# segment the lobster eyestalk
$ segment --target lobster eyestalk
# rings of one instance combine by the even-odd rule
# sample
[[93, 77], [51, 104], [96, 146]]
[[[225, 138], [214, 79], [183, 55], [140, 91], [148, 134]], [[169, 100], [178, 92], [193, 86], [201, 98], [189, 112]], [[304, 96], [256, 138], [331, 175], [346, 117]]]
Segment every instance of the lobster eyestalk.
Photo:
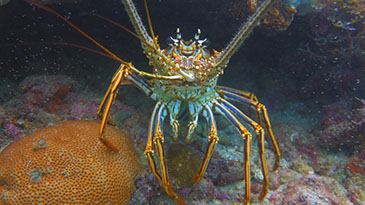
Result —
[[234, 53], [239, 49], [243, 42], [249, 35], [259, 22], [265, 15], [266, 13], [271, 7], [276, 0], [267, 0], [261, 4], [253, 15], [251, 15], [247, 22], [241, 25], [237, 33], [234, 37], [218, 56], [217, 58], [217, 62], [212, 66], [214, 67], [220, 67], [224, 68]]

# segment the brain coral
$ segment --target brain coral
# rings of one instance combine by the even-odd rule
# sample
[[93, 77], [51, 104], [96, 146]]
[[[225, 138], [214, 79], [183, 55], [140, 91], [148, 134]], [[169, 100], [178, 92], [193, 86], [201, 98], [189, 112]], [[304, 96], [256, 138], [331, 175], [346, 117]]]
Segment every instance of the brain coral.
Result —
[[133, 140], [123, 133], [111, 127], [107, 127], [105, 135], [113, 144], [119, 148], [120, 152], [112, 152], [99, 142], [97, 137], [100, 124], [92, 121], [66, 121], [55, 126], [43, 129], [31, 135], [21, 139], [10, 145], [0, 152], [0, 205], [7, 204], [127, 204], [134, 189], [134, 180], [137, 174], [142, 171], [142, 164], [139, 156], [133, 146]]

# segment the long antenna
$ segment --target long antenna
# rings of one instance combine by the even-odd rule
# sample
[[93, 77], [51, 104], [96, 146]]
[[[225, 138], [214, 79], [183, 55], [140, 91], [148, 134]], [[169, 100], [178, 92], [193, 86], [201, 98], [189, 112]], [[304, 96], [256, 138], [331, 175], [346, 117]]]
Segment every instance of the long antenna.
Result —
[[125, 65], [129, 65], [129, 64], [121, 59], [109, 50], [102, 45], [87, 34], [81, 30], [76, 26], [66, 19], [64, 17], [53, 10], [49, 8], [38, 3], [33, 2], [29, 0], [24, 0], [27, 2], [34, 5], [55, 15], [60, 18], [87, 38], [94, 43], [103, 50], [115, 59], [121, 63]]
[[276, 0], [266, 0], [258, 7], [255, 13], [250, 16], [246, 23], [243, 23], [234, 37], [225, 48], [218, 56], [217, 59], [217, 63], [214, 64], [213, 67], [225, 67], [227, 63], [232, 56], [239, 48], [252, 31], [258, 24], [260, 20], [264, 17], [267, 11], [269, 10]]
[[93, 13], [89, 13], [86, 15], [91, 15], [106, 21], [115, 25], [121, 28], [126, 31], [132, 35], [137, 38], [148, 46], [152, 48], [153, 49], [155, 49], [153, 45], [146, 41], [141, 37], [137, 35], [137, 34], [130, 30], [118, 23], [112, 20], [100, 15]]
[[146, 8], [146, 13], [148, 21], [149, 27], [152, 37], [155, 47], [158, 48], [157, 40], [154, 34], [152, 26], [151, 19], [149, 14], [149, 10], [147, 4], [147, 0], [144, 0], [145, 10]]

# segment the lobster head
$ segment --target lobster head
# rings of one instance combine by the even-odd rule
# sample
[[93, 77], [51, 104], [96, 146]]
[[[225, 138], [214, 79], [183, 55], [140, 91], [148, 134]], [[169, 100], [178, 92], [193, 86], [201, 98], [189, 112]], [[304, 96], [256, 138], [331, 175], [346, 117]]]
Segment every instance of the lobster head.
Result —
[[[195, 35], [194, 39], [187, 41], [183, 40], [179, 28], [177, 30], [177, 38], [169, 37], [168, 42], [169, 48], [162, 50], [162, 53], [166, 56], [165, 59], [166, 59], [162, 65], [157, 63], [153, 65], [155, 68], [155, 72], [161, 75], [166, 75], [170, 76], [175, 75], [179, 75], [183, 76], [184, 82], [198, 86], [213, 86], [215, 85], [219, 75], [223, 73], [221, 68], [216, 66], [216, 58], [220, 52], [213, 50], [213, 56], [207, 49], [209, 42], [206, 38], [204, 39], [200, 39], [201, 32], [199, 28], [198, 31]], [[164, 61], [160, 57], [160, 61]]]

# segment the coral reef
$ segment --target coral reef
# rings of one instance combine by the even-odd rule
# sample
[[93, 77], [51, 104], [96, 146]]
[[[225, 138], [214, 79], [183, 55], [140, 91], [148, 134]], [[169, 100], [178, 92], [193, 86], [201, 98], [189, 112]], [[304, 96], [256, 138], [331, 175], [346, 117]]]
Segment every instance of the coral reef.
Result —
[[269, 194], [269, 200], [274, 204], [325, 204], [353, 204], [350, 200], [346, 198], [347, 190], [336, 181], [330, 178], [326, 177], [319, 177], [315, 175], [305, 175], [297, 179], [290, 180], [284, 185], [274, 192]]
[[[340, 201], [358, 204], [364, 203], [364, 181], [363, 167], [365, 152], [363, 146], [357, 146], [358, 152], [349, 158], [343, 153], [334, 155], [327, 153], [326, 149], [330, 144], [322, 142], [328, 137], [334, 137], [331, 141], [341, 140], [326, 128], [346, 122], [362, 124], [364, 109], [362, 98], [352, 102], [344, 101], [332, 104], [318, 116], [306, 112], [307, 108], [302, 104], [283, 106], [272, 115], [273, 119], [280, 118], [272, 127], [283, 155], [281, 166], [276, 173], [269, 172], [270, 182], [270, 188], [268, 196], [261, 204], [285, 204], [292, 200], [298, 203], [324, 202], [325, 199], [336, 203]], [[168, 167], [171, 183], [175, 184], [174, 188], [179, 195], [190, 204], [233, 204], [242, 203], [244, 199], [244, 191], [243, 148], [242, 139], [233, 127], [223, 118], [217, 117], [218, 136], [220, 140], [209, 164], [204, 179], [196, 184], [190, 184], [189, 178], [194, 174], [193, 170], [199, 167], [207, 145], [206, 123], [200, 123], [193, 141], [187, 145], [175, 145], [172, 141], [169, 130], [165, 130], [166, 137], [164, 142], [168, 164], [173, 164], [176, 169]], [[31, 135], [25, 136], [37, 129], [50, 126], [69, 119], [97, 119], [95, 112], [102, 97], [91, 93], [74, 80], [66, 76], [30, 76], [15, 87], [28, 87], [25, 92], [20, 89], [11, 99], [2, 103], [0, 109], [2, 126], [0, 132], [3, 148], [10, 141], [30, 140]], [[142, 154], [146, 145], [148, 122], [150, 110], [141, 111], [125, 104], [117, 98], [111, 112], [111, 118], [121, 129], [132, 137], [138, 153], [142, 156], [144, 171], [136, 181], [136, 190], [131, 196], [131, 203], [136, 204], [172, 204], [171, 199], [167, 196], [157, 180], [151, 172]], [[52, 179], [57, 169], [47, 170], [48, 165], [32, 164], [23, 173], [28, 183], [34, 187]], [[252, 195], [252, 203], [259, 202], [257, 198], [262, 184], [261, 166], [254, 136], [251, 157]], [[46, 152], [52, 145], [50, 140], [39, 139], [31, 142], [31, 152], [35, 155]], [[90, 135], [90, 140], [80, 142], [77, 146], [99, 147], [100, 143], [97, 139], [98, 126], [95, 126], [96, 134]], [[275, 157], [273, 153], [268, 146], [265, 152], [269, 170], [271, 171]], [[59, 174], [60, 180], [68, 179], [76, 173], [71, 171]], [[56, 111], [46, 108], [50, 105], [56, 107]], [[189, 176], [180, 176], [182, 170]], [[7, 146], [3, 153], [11, 147]], [[115, 163], [123, 158], [117, 158]], [[309, 125], [311, 122], [318, 126]], [[76, 163], [80, 165], [88, 163]]]
[[[282, 1], [276, 1], [273, 6], [265, 17], [263, 18], [262, 22], [266, 27], [275, 29], [281, 31], [286, 30], [290, 25], [293, 20], [294, 16], [296, 12], [295, 8], [287, 4]], [[231, 0], [230, 5], [226, 8], [227, 12], [226, 11], [227, 15], [232, 15], [236, 19], [240, 19], [240, 20], [244, 19], [248, 16], [254, 12], [261, 2], [256, 0], [252, 1]]]
[[97, 139], [100, 123], [89, 121], [66, 121], [55, 126], [39, 130], [31, 135], [15, 141], [0, 152], [0, 204], [58, 204], [62, 203], [75, 204], [127, 204], [134, 189], [134, 179], [142, 170], [142, 163], [133, 146], [133, 141], [126, 134], [108, 126], [105, 134], [114, 145], [119, 148], [119, 152], [111, 152]]
[[344, 102], [336, 103], [330, 105], [325, 109], [323, 117], [321, 123], [322, 129], [316, 134], [321, 136], [318, 140], [318, 144], [322, 146], [327, 149], [334, 150], [338, 150], [347, 152], [352, 153], [359, 153], [364, 142], [365, 128], [363, 124], [365, 119], [365, 115], [364, 108], [365, 104], [363, 100], [360, 100], [363, 104], [361, 108], [352, 108], [353, 105]]
[[334, 63], [342, 63], [351, 61], [351, 59], [361, 58], [364, 54], [365, 45], [363, 41], [363, 37], [365, 34], [365, 28], [363, 22], [365, 18], [365, 1], [361, 0], [317, 0], [309, 3], [317, 9], [312, 16], [311, 20], [312, 28], [312, 33], [314, 44], [312, 44], [305, 50], [311, 54], [311, 55], [325, 59]]
[[68, 91], [74, 91], [78, 90], [76, 81], [69, 77], [61, 75], [54, 76], [44, 75], [34, 75], [26, 78], [20, 83], [19, 88], [20, 92], [24, 95], [21, 96], [21, 101], [29, 105], [37, 105], [44, 106], [49, 103], [59, 104], [66, 98]]
[[[62, 75], [33, 75], [26, 78], [17, 85], [4, 88], [4, 92], [14, 92], [12, 97], [0, 105], [0, 147], [10, 141], [17, 138], [21, 138], [37, 129], [54, 125], [61, 121], [70, 120], [94, 120], [98, 119], [96, 113], [100, 102], [103, 96], [97, 96], [93, 93], [89, 91], [80, 89], [81, 85], [70, 77]], [[113, 112], [112, 119], [114, 119], [120, 124], [122, 122], [126, 132], [136, 134], [142, 133], [136, 125], [149, 122], [139, 119], [138, 111], [117, 101], [112, 108]]]
[[365, 45], [363, 41], [363, 38], [365, 34], [365, 27], [363, 23], [365, 12], [364, 8], [365, 6], [365, 1], [350, 0], [332, 1], [321, 0], [319, 7], [321, 12], [314, 16], [312, 20], [313, 24], [312, 30], [313, 34], [313, 39], [315, 42], [311, 48], [311, 52], [315, 53], [315, 55], [321, 56], [334, 63], [338, 63], [342, 64], [353, 61], [351, 59], [362, 59], [365, 53]]
[[[10, 140], [23, 137], [36, 129], [53, 125], [61, 121], [77, 119], [97, 119], [95, 111], [98, 105], [89, 93], [88, 97], [89, 99], [77, 97], [85, 94], [80, 91], [80, 85], [74, 80], [68, 76], [60, 75], [51, 76], [49, 75], [33, 75], [26, 78], [17, 86], [12, 85], [15, 83], [8, 83], [13, 86], [4, 87], [3, 92], [12, 93], [12, 97], [7, 100], [1, 105], [0, 126], [0, 132], [1, 140], [0, 144], [6, 144], [6, 139]], [[80, 113], [86, 106], [88, 111]]]

